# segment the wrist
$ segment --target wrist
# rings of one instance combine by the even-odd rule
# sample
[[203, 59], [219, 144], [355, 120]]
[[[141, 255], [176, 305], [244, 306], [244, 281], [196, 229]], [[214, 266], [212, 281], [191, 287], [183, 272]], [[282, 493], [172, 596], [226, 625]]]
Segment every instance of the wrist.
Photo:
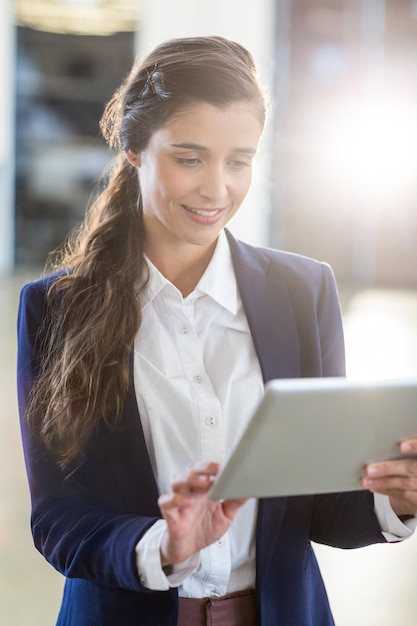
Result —
[[168, 538], [168, 534], [166, 530], [161, 539], [160, 548], [160, 557], [161, 565], [162, 569], [167, 576], [166, 571], [173, 569], [174, 564], [169, 556], [169, 551], [167, 546]]

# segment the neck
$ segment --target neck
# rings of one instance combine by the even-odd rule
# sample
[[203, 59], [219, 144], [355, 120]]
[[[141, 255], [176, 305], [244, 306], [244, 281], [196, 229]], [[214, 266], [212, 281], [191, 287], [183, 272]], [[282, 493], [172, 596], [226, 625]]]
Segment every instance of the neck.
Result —
[[196, 246], [189, 246], [176, 250], [168, 250], [161, 248], [149, 246], [149, 250], [145, 245], [145, 251], [151, 261], [155, 266], [181, 293], [185, 297], [193, 291], [204, 273], [212, 257], [217, 241], [214, 241], [211, 245], [206, 247]]

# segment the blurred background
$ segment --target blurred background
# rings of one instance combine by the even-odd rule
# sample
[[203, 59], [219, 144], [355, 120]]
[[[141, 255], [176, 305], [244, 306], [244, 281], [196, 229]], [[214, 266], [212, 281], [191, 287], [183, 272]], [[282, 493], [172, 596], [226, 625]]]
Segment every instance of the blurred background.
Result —
[[[102, 170], [110, 157], [97, 126], [106, 102], [135, 58], [166, 38], [217, 33], [234, 39], [251, 49], [271, 99], [271, 109], [252, 190], [231, 227], [235, 235], [251, 243], [286, 249], [330, 262], [339, 285], [346, 337], [348, 377], [359, 379], [417, 377], [417, 0], [170, 0], [3, 0], [0, 9], [0, 224], [0, 380], [3, 409], [0, 419], [0, 623], [6, 626], [46, 626], [55, 622], [63, 580], [34, 550], [29, 533], [29, 502], [19, 436], [15, 392], [15, 323], [19, 291], [23, 283], [40, 275], [47, 256], [80, 221]], [[316, 546], [337, 626], [416, 626], [417, 538], [404, 543], [345, 552]]]

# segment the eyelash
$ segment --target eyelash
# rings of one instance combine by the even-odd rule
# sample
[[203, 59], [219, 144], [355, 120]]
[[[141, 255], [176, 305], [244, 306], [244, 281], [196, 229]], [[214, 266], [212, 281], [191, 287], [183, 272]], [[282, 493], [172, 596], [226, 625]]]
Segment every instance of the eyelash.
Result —
[[188, 167], [192, 167], [200, 163], [200, 160], [197, 158], [185, 158], [177, 157], [176, 161], [177, 161], [178, 164], [183, 165]]
[[234, 168], [240, 169], [244, 167], [250, 167], [251, 163], [250, 162], [235, 160], [230, 162]]
[[[196, 158], [185, 158], [177, 157], [176, 160], [177, 163], [186, 167], [194, 167], [201, 163], [200, 159]], [[228, 163], [234, 168], [237, 169], [241, 169], [245, 167], [250, 167], [250, 163], [245, 161], [233, 160]]]

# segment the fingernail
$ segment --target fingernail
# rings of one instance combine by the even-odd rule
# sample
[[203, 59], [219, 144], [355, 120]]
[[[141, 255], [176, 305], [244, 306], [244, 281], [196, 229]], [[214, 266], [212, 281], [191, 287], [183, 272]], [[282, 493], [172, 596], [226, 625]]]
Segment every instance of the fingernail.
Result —
[[400, 447], [401, 452], [405, 454], [409, 454], [413, 452], [412, 447], [409, 443], [402, 443]]
[[369, 476], [376, 476], [378, 473], [378, 468], [375, 466], [372, 465], [368, 466], [366, 471]]

